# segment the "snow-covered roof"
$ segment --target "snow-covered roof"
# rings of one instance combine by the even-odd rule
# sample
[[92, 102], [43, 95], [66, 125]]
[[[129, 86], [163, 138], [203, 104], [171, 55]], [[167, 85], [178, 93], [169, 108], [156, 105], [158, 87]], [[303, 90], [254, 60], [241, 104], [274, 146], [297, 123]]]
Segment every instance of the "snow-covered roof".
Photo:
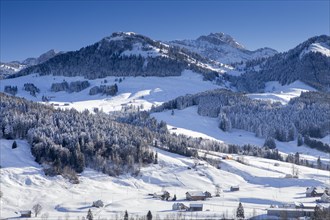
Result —
[[190, 196], [195, 197], [196, 196], [197, 197], [201, 196], [205, 196], [205, 193], [201, 191], [190, 191], [186, 193], [189, 193]]
[[330, 196], [325, 193], [321, 196], [321, 200], [324, 201], [329, 201], [330, 203]]
[[203, 207], [203, 204], [190, 204], [190, 208], [198, 208]]
[[307, 187], [306, 193], [312, 193], [315, 189], [316, 191], [316, 187], [309, 187], [308, 189]]

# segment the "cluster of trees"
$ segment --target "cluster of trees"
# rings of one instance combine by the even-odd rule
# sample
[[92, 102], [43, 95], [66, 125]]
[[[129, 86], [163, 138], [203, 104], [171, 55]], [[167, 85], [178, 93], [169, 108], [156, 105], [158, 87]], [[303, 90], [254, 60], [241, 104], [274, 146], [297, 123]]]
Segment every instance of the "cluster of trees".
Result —
[[60, 83], [52, 83], [51, 87], [51, 91], [54, 92], [64, 91], [71, 92], [79, 92], [89, 87], [90, 85], [89, 81], [85, 80], [86, 81], [78, 81], [70, 82], [70, 85], [69, 83], [65, 81]]
[[86, 166], [99, 170], [110, 175], [117, 175], [124, 172], [138, 173], [140, 168], [144, 164], [157, 163], [157, 158], [155, 153], [152, 148], [155, 146], [173, 152], [189, 156], [197, 156], [197, 152], [193, 149], [198, 147], [199, 142], [194, 139], [183, 136], [171, 135], [167, 130], [165, 122], [159, 123], [154, 119], [151, 119], [147, 113], [136, 116], [131, 116], [124, 120], [123, 118], [116, 120], [111, 116], [102, 112], [95, 114], [91, 114], [87, 110], [81, 113], [73, 109], [69, 110], [62, 110], [58, 109], [38, 103], [29, 102], [23, 99], [5, 95], [1, 93], [0, 130], [0, 138], [14, 139], [17, 138], [27, 139], [31, 145], [31, 150], [38, 163], [44, 163], [50, 165], [53, 169], [47, 173], [59, 174], [64, 172], [69, 173], [72, 171], [78, 172], [82, 172]]
[[317, 140], [313, 139], [306, 135], [304, 138], [304, 143], [308, 146], [312, 148], [315, 148], [322, 151], [329, 152], [330, 152], [330, 145], [324, 142]]
[[33, 83], [25, 83], [24, 86], [24, 90], [29, 92], [31, 94], [29, 95], [36, 96], [36, 94], [40, 92], [40, 89], [36, 87]]
[[115, 85], [105, 85], [95, 86], [90, 89], [89, 94], [90, 95], [95, 95], [101, 93], [103, 95], [112, 96], [116, 95], [117, 91], [118, 93], [118, 88], [117, 84], [113, 84]]
[[17, 87], [18, 86], [5, 86], [4, 88], [4, 92], [10, 94], [14, 96], [16, 95], [18, 90]]
[[[231, 92], [230, 90], [216, 90], [204, 92], [194, 95], [188, 95], [179, 97], [160, 106], [152, 109], [152, 111], [162, 111], [165, 109], [182, 109], [194, 105], [198, 105], [198, 114], [211, 117], [218, 117], [219, 121], [219, 127], [224, 131], [229, 131], [233, 128], [241, 129], [255, 133], [257, 137], [271, 137], [280, 141], [291, 141], [295, 139], [298, 134], [317, 138], [321, 138], [330, 133], [330, 104], [328, 101], [330, 98], [330, 93], [314, 92], [301, 93], [301, 96], [293, 99], [286, 105], [258, 100], [252, 100], [243, 94]], [[325, 145], [316, 147], [326, 151], [330, 151]], [[273, 147], [273, 145], [267, 147]]]

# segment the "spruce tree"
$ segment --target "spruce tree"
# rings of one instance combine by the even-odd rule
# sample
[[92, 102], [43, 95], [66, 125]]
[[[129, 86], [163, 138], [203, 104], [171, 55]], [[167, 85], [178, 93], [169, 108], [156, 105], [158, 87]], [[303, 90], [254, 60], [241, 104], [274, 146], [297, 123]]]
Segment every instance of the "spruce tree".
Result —
[[154, 160], [154, 164], [158, 164], [158, 152], [156, 152]]
[[87, 217], [87, 220], [93, 220], [93, 215], [91, 209], [89, 209], [88, 212], [86, 219]]
[[152, 215], [150, 209], [147, 214], [147, 220], [152, 220]]
[[245, 218], [244, 213], [244, 209], [241, 203], [242, 202], [240, 202], [237, 209], [236, 213], [236, 217], [239, 219], [244, 219]]
[[324, 218], [323, 213], [320, 207], [319, 206], [315, 206], [314, 211], [314, 213], [312, 217], [313, 220], [323, 220]]
[[303, 144], [303, 138], [301, 134], [299, 134], [297, 138], [297, 146], [302, 146]]
[[13, 149], [17, 148], [17, 144], [15, 140], [12, 145], [12, 149]]
[[128, 220], [128, 213], [126, 209], [124, 216], [124, 220]]

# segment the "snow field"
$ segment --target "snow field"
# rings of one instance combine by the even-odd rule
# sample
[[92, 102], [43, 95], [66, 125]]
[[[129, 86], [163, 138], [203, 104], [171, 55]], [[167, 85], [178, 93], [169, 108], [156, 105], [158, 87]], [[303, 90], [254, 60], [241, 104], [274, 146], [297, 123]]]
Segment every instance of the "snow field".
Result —
[[[301, 166], [297, 166], [300, 172], [300, 179], [284, 179], [283, 176], [291, 170], [291, 164], [280, 162], [278, 167], [273, 165], [276, 161], [246, 156], [244, 158], [246, 164], [239, 163], [233, 160], [221, 160], [221, 169], [216, 168], [203, 161], [199, 162], [205, 165], [198, 165], [196, 170], [187, 168], [193, 166], [194, 159], [155, 149], [158, 153], [159, 164], [143, 167], [139, 176], [135, 177], [128, 175], [124, 175], [117, 177], [111, 177], [87, 168], [79, 177], [81, 183], [74, 185], [60, 176], [52, 177], [45, 176], [40, 165], [34, 162], [34, 159], [30, 152], [30, 147], [25, 141], [17, 140], [18, 148], [10, 149], [13, 141], [1, 139], [1, 190], [5, 194], [1, 201], [1, 218], [18, 217], [18, 211], [30, 209], [36, 203], [40, 203], [43, 207], [42, 213], [48, 213], [50, 219], [69, 216], [75, 219], [79, 216], [86, 216], [88, 209], [92, 209], [95, 218], [111, 218], [122, 215], [126, 209], [130, 215], [145, 215], [150, 209], [154, 216], [158, 215], [162, 217], [179, 213], [172, 210], [173, 201], [163, 201], [153, 198], [147, 194], [168, 190], [172, 196], [176, 194], [178, 202], [182, 202], [187, 205], [191, 203], [204, 203], [204, 212], [182, 212], [183, 215], [196, 217], [217, 216], [226, 215], [230, 218], [240, 202], [242, 202], [247, 216], [251, 216], [253, 212], [262, 215], [271, 204], [280, 204], [290, 202], [305, 202], [310, 203], [314, 202], [316, 198], [305, 198], [305, 189], [309, 186], [325, 187], [329, 185], [328, 178], [330, 172], [313, 169]], [[185, 200], [185, 192], [197, 190], [208, 191], [214, 195], [216, 185], [220, 185], [223, 191], [220, 197], [214, 197], [204, 201], [190, 202]], [[106, 204], [102, 209], [91, 208], [92, 202], [100, 199]], [[240, 185], [240, 191], [230, 192], [229, 187], [236, 185]]]

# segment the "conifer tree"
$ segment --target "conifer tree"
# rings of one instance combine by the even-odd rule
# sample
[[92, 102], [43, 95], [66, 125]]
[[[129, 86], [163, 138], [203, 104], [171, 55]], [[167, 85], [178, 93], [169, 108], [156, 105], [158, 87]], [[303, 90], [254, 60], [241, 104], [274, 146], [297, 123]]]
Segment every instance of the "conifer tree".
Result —
[[129, 218], [128, 217], [128, 213], [126, 209], [124, 216], [124, 220], [128, 220]]
[[236, 213], [236, 217], [239, 219], [244, 219], [245, 218], [244, 213], [244, 209], [241, 203], [242, 202], [240, 202], [237, 209]]
[[89, 209], [88, 212], [86, 219], [87, 217], [87, 220], [93, 220], [93, 215], [91, 209]]
[[12, 145], [12, 149], [13, 149], [17, 148], [17, 144], [15, 140]]
[[152, 220], [152, 215], [150, 209], [147, 214], [147, 220]]

